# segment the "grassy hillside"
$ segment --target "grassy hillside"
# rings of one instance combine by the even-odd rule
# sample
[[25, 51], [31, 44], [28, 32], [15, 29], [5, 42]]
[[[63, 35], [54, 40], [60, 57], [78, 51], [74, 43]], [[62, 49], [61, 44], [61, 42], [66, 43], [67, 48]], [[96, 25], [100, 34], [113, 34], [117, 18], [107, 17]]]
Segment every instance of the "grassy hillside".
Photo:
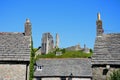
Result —
[[[49, 53], [45, 55], [38, 55], [38, 56], [36, 56], [36, 59], [39, 59], [39, 58], [87, 58], [92, 56], [92, 52], [91, 53], [84, 53], [83, 51], [65, 51], [63, 50], [63, 52], [62, 52], [63, 54], [62, 55], [56, 56], [55, 52], [52, 53]], [[61, 50], [62, 51], [62, 50]], [[64, 52], [64, 53], [63, 52]]]

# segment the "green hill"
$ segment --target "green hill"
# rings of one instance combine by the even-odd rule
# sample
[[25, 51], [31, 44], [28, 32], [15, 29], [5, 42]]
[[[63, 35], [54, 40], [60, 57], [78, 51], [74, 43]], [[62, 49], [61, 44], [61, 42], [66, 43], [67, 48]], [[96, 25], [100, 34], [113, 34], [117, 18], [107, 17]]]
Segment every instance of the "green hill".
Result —
[[[87, 58], [92, 56], [92, 51], [91, 49], [90, 53], [85, 53], [82, 51], [67, 51], [64, 49], [60, 49], [62, 50], [57, 50], [55, 51], [44, 55], [38, 55], [37, 54], [36, 59], [43, 58]], [[62, 55], [56, 56], [55, 52], [56, 54], [56, 51], [59, 52], [62, 52]]]

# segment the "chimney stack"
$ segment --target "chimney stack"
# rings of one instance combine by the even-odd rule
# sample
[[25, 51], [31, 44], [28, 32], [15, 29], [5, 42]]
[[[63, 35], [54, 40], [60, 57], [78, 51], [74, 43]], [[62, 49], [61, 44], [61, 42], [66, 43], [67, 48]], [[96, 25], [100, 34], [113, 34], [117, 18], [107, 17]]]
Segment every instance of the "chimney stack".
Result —
[[102, 35], [104, 31], [102, 27], [102, 20], [100, 18], [100, 13], [98, 13], [97, 16], [96, 27], [97, 25], [97, 36], [102, 36]]
[[25, 36], [31, 36], [31, 23], [29, 19], [26, 19], [25, 26]]

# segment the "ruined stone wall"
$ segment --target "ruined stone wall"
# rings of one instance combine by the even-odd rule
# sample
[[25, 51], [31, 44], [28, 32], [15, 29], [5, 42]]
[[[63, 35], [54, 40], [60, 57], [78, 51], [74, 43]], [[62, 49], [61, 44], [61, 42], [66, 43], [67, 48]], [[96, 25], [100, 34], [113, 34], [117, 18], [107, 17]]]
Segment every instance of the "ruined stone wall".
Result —
[[93, 80], [109, 80], [110, 74], [115, 70], [116, 70], [120, 69], [120, 68], [110, 67], [109, 71], [108, 69], [107, 71], [106, 67], [101, 66], [103, 67], [95, 67], [95, 65], [92, 69], [93, 76]]
[[26, 80], [26, 65], [24, 64], [0, 64], [0, 80]]
[[82, 50], [80, 46], [81, 45], [74, 45], [76, 46], [67, 47], [66, 50], [71, 51], [73, 51]]

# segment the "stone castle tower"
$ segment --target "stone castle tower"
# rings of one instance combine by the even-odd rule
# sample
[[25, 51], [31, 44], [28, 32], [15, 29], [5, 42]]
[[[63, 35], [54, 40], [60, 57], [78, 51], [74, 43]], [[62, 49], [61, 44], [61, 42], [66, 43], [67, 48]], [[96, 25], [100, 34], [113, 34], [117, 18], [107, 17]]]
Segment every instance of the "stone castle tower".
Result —
[[56, 34], [56, 39], [55, 48], [59, 48], [59, 36], [57, 32]]
[[104, 31], [102, 27], [102, 20], [100, 18], [100, 13], [97, 14], [97, 19], [96, 23], [97, 27], [97, 36], [102, 36], [102, 35]]
[[44, 33], [42, 36], [42, 41], [41, 52], [42, 54], [46, 54], [51, 51], [53, 50], [54, 46], [53, 36], [49, 33]]
[[31, 23], [29, 19], [26, 19], [25, 26], [25, 36], [30, 36], [31, 34]]

